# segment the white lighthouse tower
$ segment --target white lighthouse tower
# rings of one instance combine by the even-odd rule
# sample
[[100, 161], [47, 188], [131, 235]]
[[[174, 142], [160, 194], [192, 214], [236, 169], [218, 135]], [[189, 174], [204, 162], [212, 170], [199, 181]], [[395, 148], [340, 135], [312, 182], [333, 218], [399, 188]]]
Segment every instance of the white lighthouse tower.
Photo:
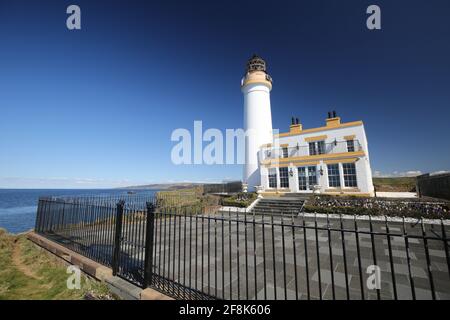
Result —
[[261, 185], [260, 177], [258, 155], [261, 145], [273, 143], [272, 123], [270, 99], [270, 92], [272, 88], [272, 79], [266, 72], [266, 62], [255, 54], [247, 63], [247, 72], [241, 82], [241, 87], [244, 97], [244, 129], [247, 133], [245, 152], [245, 162], [243, 174], [243, 183], [248, 184], [249, 191], [253, 191], [255, 187]]

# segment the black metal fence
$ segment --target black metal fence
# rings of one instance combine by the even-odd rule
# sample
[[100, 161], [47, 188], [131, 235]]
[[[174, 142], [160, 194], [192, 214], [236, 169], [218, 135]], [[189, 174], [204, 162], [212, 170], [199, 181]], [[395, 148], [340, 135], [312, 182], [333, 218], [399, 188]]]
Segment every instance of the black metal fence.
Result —
[[333, 215], [308, 214], [279, 216], [260, 215], [239, 211], [221, 211], [205, 216], [198, 207], [181, 206], [161, 207], [154, 198], [147, 198], [145, 202], [128, 204], [124, 198], [113, 204], [96, 199], [92, 202], [46, 198], [40, 198], [35, 231], [113, 269], [114, 273], [142, 287], [150, 286], [176, 298], [187, 299], [450, 299], [450, 264], [448, 242], [449, 225], [443, 221], [430, 223], [420, 220], [396, 219]]
[[147, 240], [148, 234], [151, 230], [147, 228], [149, 219], [153, 218], [153, 214], [148, 214], [150, 208], [154, 208], [158, 202], [155, 197], [143, 194], [127, 196], [83, 197], [43, 197], [39, 199], [36, 222], [35, 231], [67, 247], [76, 252], [113, 269], [113, 273], [118, 275], [140, 286], [144, 286], [144, 277], [146, 250], [150, 244]]

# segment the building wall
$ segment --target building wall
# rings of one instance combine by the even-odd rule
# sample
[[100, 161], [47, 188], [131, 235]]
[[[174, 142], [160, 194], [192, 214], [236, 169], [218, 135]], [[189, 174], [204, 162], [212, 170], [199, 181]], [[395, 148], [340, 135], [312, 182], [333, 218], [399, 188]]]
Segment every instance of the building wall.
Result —
[[245, 158], [245, 164], [243, 170], [243, 182], [248, 184], [249, 190], [253, 190], [255, 186], [260, 185], [260, 178], [258, 158], [259, 147], [263, 144], [273, 142], [272, 123], [270, 101], [270, 88], [268, 85], [256, 83], [257, 84], [248, 84], [241, 88], [244, 95], [244, 129], [247, 135], [246, 139]]
[[[309, 191], [299, 190], [298, 175], [297, 166], [310, 166], [315, 165], [318, 173], [317, 178], [321, 193], [356, 193], [373, 195], [374, 189], [372, 179], [367, 140], [363, 124], [359, 123], [353, 126], [338, 128], [332, 128], [325, 130], [276, 138], [273, 146], [277, 148], [281, 145], [283, 146], [294, 147], [298, 144], [300, 148], [308, 148], [309, 143], [305, 140], [309, 138], [326, 135], [325, 144], [331, 144], [336, 140], [341, 145], [345, 145], [345, 137], [355, 135], [354, 139], [359, 141], [364, 155], [358, 155], [356, 162], [354, 156], [351, 160], [347, 155], [342, 156], [334, 154], [322, 154], [323, 159], [319, 159], [308, 163], [308, 158], [304, 159], [299, 162], [286, 162], [282, 164], [272, 165], [277, 167], [282, 166], [288, 166], [288, 170], [293, 172], [289, 177], [289, 190], [280, 190], [290, 192], [313, 192]], [[342, 162], [355, 162], [357, 180], [357, 188], [348, 188], [344, 187]], [[326, 162], [331, 162], [338, 163], [340, 172], [341, 188], [329, 188], [328, 183], [328, 171]], [[263, 164], [260, 169], [261, 177], [261, 184], [265, 190], [270, 191], [268, 179], [268, 170], [267, 166]], [[279, 172], [277, 168], [278, 188], [279, 189]], [[324, 175], [319, 174], [321, 168]]]
[[360, 125], [350, 126], [352, 127], [337, 128], [333, 129], [331, 128], [327, 130], [308, 133], [288, 136], [286, 137], [275, 138], [275, 144], [277, 139], [280, 144], [289, 144], [289, 146], [296, 146], [297, 142], [298, 142], [300, 146], [309, 146], [305, 139], [323, 135], [327, 135], [327, 138], [325, 139], [325, 143], [332, 143], [335, 138], [339, 141], [344, 141], [345, 136], [355, 135], [355, 139], [360, 141], [364, 151], [367, 153], [368, 147], [364, 127], [361, 123]]

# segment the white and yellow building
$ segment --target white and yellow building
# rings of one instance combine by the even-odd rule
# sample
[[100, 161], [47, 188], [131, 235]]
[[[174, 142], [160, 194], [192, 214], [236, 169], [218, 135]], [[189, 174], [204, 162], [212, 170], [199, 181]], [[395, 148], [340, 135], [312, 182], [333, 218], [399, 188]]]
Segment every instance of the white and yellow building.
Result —
[[248, 184], [250, 190], [259, 187], [265, 194], [297, 193], [346, 194], [368, 196], [373, 196], [374, 192], [369, 156], [367, 139], [362, 121], [342, 122], [335, 112], [329, 113], [323, 126], [316, 128], [304, 128], [298, 119], [292, 119], [289, 132], [273, 134], [270, 106], [270, 92], [272, 88], [272, 79], [266, 72], [265, 61], [255, 55], [248, 63], [247, 72], [241, 83], [241, 88], [244, 95], [244, 129], [248, 131], [249, 136], [246, 145], [246, 162], [244, 166], [243, 182]]

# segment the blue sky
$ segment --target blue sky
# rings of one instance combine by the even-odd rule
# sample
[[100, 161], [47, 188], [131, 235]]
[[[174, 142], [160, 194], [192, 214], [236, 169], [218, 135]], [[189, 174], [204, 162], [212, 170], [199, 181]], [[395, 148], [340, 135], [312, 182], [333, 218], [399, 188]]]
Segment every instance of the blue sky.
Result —
[[[268, 3], [249, 1], [41, 1], [1, 0], [0, 9], [0, 187], [103, 187], [156, 182], [189, 181], [219, 181], [223, 179], [240, 179], [242, 170], [240, 165], [214, 165], [176, 166], [171, 163], [170, 152], [174, 144], [169, 138], [175, 128], [192, 129], [194, 120], [202, 120], [204, 128], [238, 128], [242, 126], [243, 101], [239, 86], [246, 61], [254, 52], [266, 59], [274, 84], [271, 97], [274, 127], [286, 132], [292, 115], [299, 116], [305, 128], [323, 125], [327, 111], [335, 109], [344, 121], [364, 120], [369, 141], [372, 169], [383, 174], [401, 174], [410, 171], [430, 172], [450, 169], [448, 121], [450, 114], [450, 26], [447, 15], [450, 10], [450, 2], [444, 0], [422, 1], [273, 1]], [[369, 31], [366, 27], [366, 7], [377, 3], [382, 9], [382, 31]], [[70, 31], [66, 28], [66, 7], [71, 4], [80, 5], [82, 13], [82, 30]]]

